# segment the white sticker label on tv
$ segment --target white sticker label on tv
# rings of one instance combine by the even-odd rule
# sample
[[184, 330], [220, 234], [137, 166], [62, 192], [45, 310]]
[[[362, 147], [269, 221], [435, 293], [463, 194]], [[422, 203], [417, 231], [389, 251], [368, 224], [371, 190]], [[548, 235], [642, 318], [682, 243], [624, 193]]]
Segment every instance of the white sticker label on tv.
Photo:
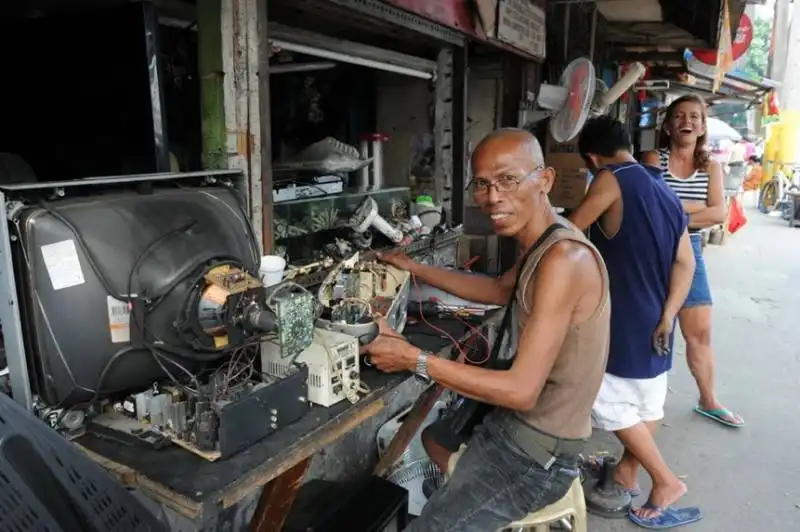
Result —
[[111, 296], [107, 296], [108, 317], [110, 334], [112, 343], [130, 343], [130, 307], [128, 303], [117, 299]]
[[70, 239], [59, 242], [42, 246], [41, 250], [46, 268], [48, 272], [54, 290], [59, 290], [80, 285], [85, 283], [85, 279], [82, 271], [78, 254], [73, 240]]

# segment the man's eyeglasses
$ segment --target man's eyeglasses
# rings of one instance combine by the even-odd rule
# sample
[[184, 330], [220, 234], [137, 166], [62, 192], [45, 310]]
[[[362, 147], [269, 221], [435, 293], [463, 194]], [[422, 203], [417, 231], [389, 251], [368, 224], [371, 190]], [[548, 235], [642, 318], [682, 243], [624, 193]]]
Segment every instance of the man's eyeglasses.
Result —
[[516, 192], [519, 188], [522, 182], [538, 174], [545, 169], [543, 166], [539, 166], [532, 172], [521, 177], [513, 175], [505, 175], [493, 181], [485, 178], [473, 178], [467, 185], [466, 190], [471, 192], [475, 195], [485, 195], [489, 193], [490, 188], [495, 188], [496, 192], [506, 194]]

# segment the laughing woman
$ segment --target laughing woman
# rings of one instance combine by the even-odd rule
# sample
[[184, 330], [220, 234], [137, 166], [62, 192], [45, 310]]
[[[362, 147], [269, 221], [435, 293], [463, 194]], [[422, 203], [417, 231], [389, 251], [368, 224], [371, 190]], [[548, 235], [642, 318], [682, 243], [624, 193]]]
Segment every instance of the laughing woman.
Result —
[[712, 160], [706, 148], [706, 106], [701, 97], [691, 94], [679, 98], [669, 105], [659, 138], [659, 150], [646, 153], [643, 158], [644, 163], [661, 168], [665, 181], [676, 193], [684, 205], [684, 211], [689, 217], [689, 231], [696, 261], [696, 268], [690, 292], [679, 315], [680, 327], [686, 343], [688, 365], [698, 385], [700, 396], [699, 403], [695, 411], [729, 427], [741, 427], [745, 424], [741, 417], [726, 409], [716, 398], [714, 383], [714, 354], [711, 346], [712, 302], [706, 268], [703, 258], [701, 229], [713, 226], [723, 222], [725, 213], [722, 170], [718, 162]]

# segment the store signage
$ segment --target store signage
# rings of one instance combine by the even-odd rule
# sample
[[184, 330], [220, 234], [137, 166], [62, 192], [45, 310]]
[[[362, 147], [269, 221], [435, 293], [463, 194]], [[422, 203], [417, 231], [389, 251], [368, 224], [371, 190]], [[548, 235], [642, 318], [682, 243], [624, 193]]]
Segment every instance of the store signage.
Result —
[[[747, 75], [738, 71], [737, 65], [741, 62], [753, 39], [753, 31], [752, 24], [748, 16], [745, 13], [741, 18], [735, 41], [730, 45], [730, 56], [735, 64], [726, 67], [724, 63], [721, 66], [725, 73], [734, 73], [741, 77], [747, 77]], [[691, 73], [714, 79], [718, 74], [718, 59], [725, 59], [718, 56], [718, 50], [690, 50], [686, 49], [684, 56], [688, 69]]]
[[462, 31], [469, 34], [475, 34], [473, 18], [469, 8], [469, 2], [462, 0], [388, 0], [389, 2], [409, 11], [440, 23], [451, 28]]
[[[734, 61], [739, 59], [748, 51], [753, 39], [753, 27], [752, 22], [747, 14], [742, 14], [740, 20], [735, 39], [731, 46], [731, 53]], [[716, 67], [717, 63], [718, 50], [714, 49], [700, 49], [692, 51], [693, 56], [700, 62], [704, 64]]]
[[482, 40], [491, 40], [500, 41], [543, 60], [546, 54], [545, 11], [541, 6], [545, 4], [542, 0], [386, 0], [391, 4]]
[[496, 33], [496, 38], [542, 59], [546, 56], [546, 28], [545, 23], [546, 15], [544, 9], [534, 4], [532, 0], [498, 0], [498, 5]]

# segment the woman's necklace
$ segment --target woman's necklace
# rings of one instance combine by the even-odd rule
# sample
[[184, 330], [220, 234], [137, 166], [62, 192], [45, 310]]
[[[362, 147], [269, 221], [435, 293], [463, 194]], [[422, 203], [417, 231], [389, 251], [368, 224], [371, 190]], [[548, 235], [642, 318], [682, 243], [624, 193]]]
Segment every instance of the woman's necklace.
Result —
[[[693, 159], [688, 158], [677, 153], [672, 152], [670, 156], [669, 164], [670, 172], [676, 177], [685, 179], [692, 176], [695, 170]], [[672, 168], [678, 169], [678, 173], [675, 173]]]

